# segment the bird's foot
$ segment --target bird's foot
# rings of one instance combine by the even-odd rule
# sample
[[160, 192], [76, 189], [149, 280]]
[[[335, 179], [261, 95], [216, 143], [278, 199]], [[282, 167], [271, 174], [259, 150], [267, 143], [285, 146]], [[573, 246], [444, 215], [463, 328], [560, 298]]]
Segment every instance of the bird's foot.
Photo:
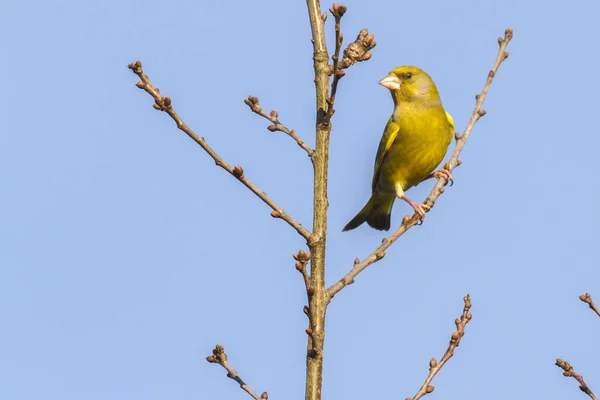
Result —
[[415, 211], [415, 215], [412, 217], [410, 222], [412, 223], [414, 218], [416, 218], [418, 223], [418, 225], [420, 225], [424, 222], [425, 214], [426, 212], [430, 211], [431, 207], [431, 206], [424, 204], [419, 204], [412, 201], [406, 197], [401, 195], [401, 199], [408, 203]]
[[446, 180], [446, 184], [450, 182], [450, 186], [452, 186], [454, 182], [448, 163], [446, 163], [442, 168], [429, 175], [428, 178], [432, 178], [433, 177], [437, 179], [441, 178], [442, 177]]

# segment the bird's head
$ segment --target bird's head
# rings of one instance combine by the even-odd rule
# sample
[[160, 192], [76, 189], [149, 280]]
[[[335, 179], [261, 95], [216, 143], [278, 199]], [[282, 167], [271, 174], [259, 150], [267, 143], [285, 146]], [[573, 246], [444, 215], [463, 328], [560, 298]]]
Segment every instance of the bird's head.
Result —
[[386, 77], [379, 81], [380, 84], [390, 90], [395, 103], [404, 102], [410, 102], [425, 106], [441, 105], [441, 101], [436, 87], [430, 76], [424, 71], [416, 67], [410, 66], [402, 66], [392, 70]]

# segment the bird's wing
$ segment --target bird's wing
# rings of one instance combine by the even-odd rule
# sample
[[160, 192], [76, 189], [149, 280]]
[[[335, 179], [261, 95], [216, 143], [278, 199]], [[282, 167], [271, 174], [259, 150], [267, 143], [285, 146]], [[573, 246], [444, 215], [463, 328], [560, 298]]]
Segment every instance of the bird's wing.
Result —
[[372, 191], [374, 191], [379, 175], [383, 161], [388, 151], [396, 138], [399, 131], [399, 125], [392, 121], [392, 118], [390, 118], [386, 126], [378, 148], [374, 169], [372, 184]]

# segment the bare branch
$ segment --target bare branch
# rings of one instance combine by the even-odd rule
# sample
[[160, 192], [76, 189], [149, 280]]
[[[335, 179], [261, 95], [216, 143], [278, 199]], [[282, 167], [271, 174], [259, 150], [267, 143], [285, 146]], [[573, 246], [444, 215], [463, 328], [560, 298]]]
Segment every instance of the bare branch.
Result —
[[243, 101], [247, 104], [253, 112], [263, 117], [272, 123], [274, 125], [270, 125], [266, 128], [271, 132], [280, 131], [285, 133], [293, 139], [295, 140], [298, 145], [308, 153], [308, 156], [312, 158], [314, 151], [311, 147], [306, 144], [297, 134], [294, 130], [289, 129], [278, 120], [278, 112], [274, 110], [267, 114], [262, 108], [259, 103], [258, 97], [250, 96]]
[[250, 180], [245, 177], [242, 167], [238, 165], [233, 167], [228, 164], [208, 145], [203, 137], [200, 137], [192, 131], [173, 109], [171, 99], [161, 95], [158, 89], [153, 86], [149, 78], [143, 71], [141, 61], [129, 64], [129, 68], [142, 80], [135, 85], [139, 88], [144, 90], [155, 99], [154, 109], [166, 112], [175, 122], [178, 128], [184, 132], [193, 140], [204, 149], [215, 162], [217, 166], [219, 166], [228, 172], [236, 178], [269, 206], [273, 211], [270, 215], [275, 218], [280, 218], [285, 221], [291, 226], [303, 237], [308, 241], [311, 235], [309, 231], [291, 217], [262, 191], [257, 188]]
[[[445, 164], [445, 168], [450, 172], [462, 163], [458, 158], [469, 136], [474, 125], [487, 112], [481, 108], [494, 77], [501, 63], [508, 57], [508, 52], [504, 51], [513, 36], [513, 28], [508, 28], [505, 32], [504, 38], [498, 38], [500, 48], [493, 66], [489, 73], [482, 92], [476, 96], [476, 104], [473, 112], [462, 136], [456, 133], [456, 147], [449, 161]], [[366, 258], [362, 261], [356, 262], [351, 270], [342, 278], [327, 289], [327, 296], [329, 300], [342, 289], [346, 286], [354, 282], [354, 278], [361, 272], [369, 266], [379, 260], [385, 255], [385, 251], [401, 236], [409, 229], [418, 224], [418, 214], [415, 213], [412, 217], [405, 216], [401, 225], [392, 235], [384, 239], [382, 243]], [[447, 183], [446, 179], [442, 174], [433, 188], [425, 203], [432, 207], [440, 196], [444, 191], [444, 187]]]
[[329, 69], [329, 58], [324, 31], [324, 18], [321, 12], [319, 0], [307, 0], [307, 6], [312, 37], [314, 78], [316, 99], [315, 104], [316, 113], [315, 134], [315, 152], [313, 156], [313, 218], [312, 237], [308, 244], [311, 254], [310, 269], [311, 297], [308, 309], [311, 326], [307, 344], [305, 400], [321, 400], [321, 396], [323, 365], [323, 351], [325, 336], [325, 315], [327, 304], [325, 288], [325, 268], [328, 200], [327, 190], [328, 176], [328, 166], [331, 124], [323, 121], [328, 107], [330, 70]]
[[579, 385], [579, 389], [585, 393], [593, 400], [597, 400], [596, 396], [595, 396], [591, 390], [587, 385], [584, 380], [582, 376], [577, 374], [571, 365], [566, 361], [560, 359], [556, 359], [556, 365], [564, 370], [563, 375], [567, 377], [572, 377], [578, 381]]
[[264, 391], [260, 397], [245, 383], [234, 369], [229, 365], [226, 354], [222, 345], [216, 345], [215, 349], [213, 349], [213, 355], [206, 357], [206, 360], [211, 363], [216, 363], [222, 366], [227, 372], [227, 377], [235, 381], [239, 384], [241, 389], [248, 393], [254, 400], [268, 400], [268, 393]]
[[[466, 325], [472, 319], [472, 315], [469, 312], [471, 305], [470, 295], [468, 295], [463, 298], [464, 302], [464, 307], [463, 312], [460, 318], [455, 320], [457, 330], [451, 335], [451, 339], [448, 348], [438, 363], [433, 357], [430, 361], [430, 366], [429, 373], [425, 381], [412, 400], [418, 400], [425, 395], [434, 391], [434, 386], [430, 385], [430, 383], [446, 362], [454, 355], [454, 351], [459, 345], [464, 334]], [[409, 396], [406, 400], [411, 400]]]
[[327, 101], [328, 107], [323, 123], [327, 124], [330, 122], [331, 118], [335, 112], [334, 105], [339, 80], [345, 75], [345, 71], [339, 69], [339, 57], [343, 40], [343, 36], [341, 32], [340, 25], [341, 19], [347, 10], [347, 6], [334, 3], [333, 6], [329, 10], [335, 19], [335, 49], [332, 58], [333, 64], [332, 68], [333, 80], [331, 86], [331, 93]]
[[600, 310], [594, 303], [589, 293], [585, 293], [585, 294], [579, 296], [579, 298], [582, 302], [587, 303], [592, 310], [599, 316], [600, 316]]

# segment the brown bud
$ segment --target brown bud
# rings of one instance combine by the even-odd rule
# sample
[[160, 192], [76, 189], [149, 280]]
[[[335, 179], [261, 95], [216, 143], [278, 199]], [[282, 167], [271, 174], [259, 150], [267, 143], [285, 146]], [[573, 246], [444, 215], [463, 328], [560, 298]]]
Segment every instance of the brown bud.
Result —
[[435, 389], [434, 386], [430, 385], [428, 387], [427, 385], [426, 392], [428, 393], [432, 393], [434, 390]]
[[140, 81], [136, 83], [136, 86], [141, 89], [144, 89], [146, 86], [144, 82]]
[[276, 125], [269, 125], [267, 128], [269, 131], [274, 132], [278, 130]]
[[240, 178], [243, 176], [243, 169], [240, 165], [236, 165], [233, 169], [233, 174], [235, 177]]
[[270, 215], [274, 218], [281, 218], [281, 213], [279, 211], [275, 211], [275, 210], [270, 213]]
[[309, 308], [308, 306], [304, 306], [303, 308], [303, 312], [307, 315], [309, 315]]
[[276, 119], [277, 117], [278, 119], [278, 112], [276, 110], [272, 110], [270, 113], [270, 115], [271, 117]]
[[362, 61], [366, 61], [369, 60], [372, 56], [372, 54], [370, 53], [365, 53], [361, 58]]
[[268, 394], [267, 392], [263, 392], [261, 395], [261, 399], [266, 400], [268, 400]]
[[430, 368], [435, 368], [437, 366], [437, 362], [435, 358], [431, 358], [429, 365], [430, 365]]
[[217, 362], [214, 356], [207, 356], [206, 359], [209, 363], [213, 363]]
[[171, 97], [165, 97], [164, 99], [164, 103], [165, 107], [171, 107], [172, 102], [170, 98]]
[[309, 287], [307, 290], [307, 293], [309, 296], [313, 296], [315, 292], [315, 289], [313, 287]]
[[157, 104], [153, 104], [153, 108], [157, 110], [161, 110], [161, 107]]
[[312, 336], [313, 334], [313, 330], [310, 328], [306, 328], [305, 331], [308, 334], [306, 335]]
[[479, 116], [481, 117], [485, 115], [486, 114], [486, 110], [482, 109], [481, 108], [478, 112]]

